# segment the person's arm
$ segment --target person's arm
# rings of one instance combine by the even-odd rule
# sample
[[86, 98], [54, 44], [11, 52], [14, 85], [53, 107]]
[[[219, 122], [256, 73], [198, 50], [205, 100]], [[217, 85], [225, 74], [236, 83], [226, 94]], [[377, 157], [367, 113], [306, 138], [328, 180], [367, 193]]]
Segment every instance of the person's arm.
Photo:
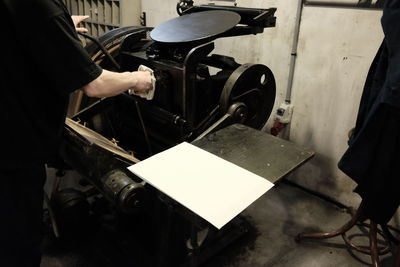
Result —
[[109, 97], [117, 95], [124, 92], [129, 89], [133, 89], [134, 91], [139, 93], [148, 91], [152, 89], [152, 83], [151, 76], [150, 72], [146, 71], [126, 72], [120, 73], [103, 70], [99, 77], [94, 80], [81, 88], [87, 96], [100, 98], [105, 97]]

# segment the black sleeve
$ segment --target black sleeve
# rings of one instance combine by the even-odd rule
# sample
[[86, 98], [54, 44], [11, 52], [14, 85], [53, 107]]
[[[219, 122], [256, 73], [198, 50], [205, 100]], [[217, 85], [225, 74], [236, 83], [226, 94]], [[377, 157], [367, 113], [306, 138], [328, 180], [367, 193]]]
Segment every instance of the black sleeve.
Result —
[[37, 67], [37, 72], [42, 74], [53, 88], [63, 93], [68, 93], [81, 88], [95, 79], [101, 74], [102, 70], [98, 65], [93, 62], [82, 45], [78, 37], [70, 16], [59, 4], [54, 4], [56, 0], [40, 1], [53, 4], [40, 5], [36, 6], [41, 10], [30, 16], [32, 21], [25, 27], [22, 38], [26, 44], [26, 49], [27, 57], [34, 62]]

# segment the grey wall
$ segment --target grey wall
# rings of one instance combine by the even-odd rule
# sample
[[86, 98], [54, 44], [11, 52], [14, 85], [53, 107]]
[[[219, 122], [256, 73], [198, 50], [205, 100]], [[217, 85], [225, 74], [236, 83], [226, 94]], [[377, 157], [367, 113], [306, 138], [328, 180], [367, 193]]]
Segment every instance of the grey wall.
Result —
[[327, 194], [347, 204], [354, 204], [357, 200], [352, 190], [354, 186], [353, 182], [337, 169], [337, 163], [347, 146], [348, 132], [354, 125], [363, 86], [370, 65], [383, 37], [380, 25], [381, 12], [355, 9], [306, 7], [303, 12], [300, 34], [298, 56], [296, 67], [293, 90], [293, 102], [295, 109], [290, 130], [290, 140], [314, 149], [317, 153], [315, 159], [300, 169], [292, 178], [306, 186]]

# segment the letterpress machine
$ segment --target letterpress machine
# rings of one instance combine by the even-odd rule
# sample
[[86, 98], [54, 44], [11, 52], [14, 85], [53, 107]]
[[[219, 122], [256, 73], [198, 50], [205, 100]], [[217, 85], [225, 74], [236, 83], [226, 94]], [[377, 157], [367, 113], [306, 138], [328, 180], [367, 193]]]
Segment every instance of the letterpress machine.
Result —
[[[229, 243], [241, 233], [231, 234], [230, 228], [240, 228], [243, 233], [243, 227], [227, 226], [228, 230], [212, 234], [209, 228], [203, 227], [206, 223], [126, 170], [126, 167], [184, 141], [193, 142], [235, 123], [256, 129], [261, 129], [270, 116], [275, 101], [275, 79], [270, 69], [265, 65], [254, 63], [239, 64], [232, 56], [213, 54], [216, 39], [263, 33], [264, 29], [275, 26], [275, 8], [260, 9], [210, 5], [193, 6], [193, 1], [179, 1], [177, 9], [180, 16], [155, 27], [129, 27], [116, 29], [87, 44], [86, 49], [96, 62], [104, 68], [117, 71], [133, 71], [144, 65], [153, 69], [157, 80], [154, 99], [148, 100], [126, 93], [114, 97], [102, 99], [90, 99], [79, 93], [73, 95], [66, 125], [62, 155], [65, 162], [80, 173], [91, 189], [80, 193], [76, 191], [58, 191], [53, 196], [55, 213], [67, 210], [79, 202], [87, 202], [87, 198], [95, 194], [101, 194], [120, 212], [128, 214], [141, 214], [140, 218], [148, 217], [158, 222], [162, 216], [168, 222], [153, 229], [162, 229], [157, 247], [171, 247], [172, 242], [177, 245], [180, 257], [161, 249], [157, 261], [160, 266], [166, 266], [169, 257], [172, 266], [187, 259], [189, 247], [193, 257], [193, 249], [200, 247], [199, 234], [207, 228], [205, 236], [225, 239], [224, 243]], [[170, 234], [178, 226], [180, 235], [174, 235], [173, 242]], [[163, 205], [168, 211], [160, 211]]]

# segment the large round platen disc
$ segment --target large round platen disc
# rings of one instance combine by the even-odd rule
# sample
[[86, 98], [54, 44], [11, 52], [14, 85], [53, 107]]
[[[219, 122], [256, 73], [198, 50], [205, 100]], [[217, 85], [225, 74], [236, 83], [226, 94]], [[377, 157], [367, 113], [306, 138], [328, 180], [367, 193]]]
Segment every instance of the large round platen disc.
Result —
[[211, 38], [229, 30], [238, 24], [241, 18], [239, 14], [229, 11], [205, 11], [203, 12], [193, 13], [172, 19], [161, 24], [156, 27], [151, 31], [150, 36], [152, 39], [158, 42], [169, 43], [183, 43], [202, 40]]

